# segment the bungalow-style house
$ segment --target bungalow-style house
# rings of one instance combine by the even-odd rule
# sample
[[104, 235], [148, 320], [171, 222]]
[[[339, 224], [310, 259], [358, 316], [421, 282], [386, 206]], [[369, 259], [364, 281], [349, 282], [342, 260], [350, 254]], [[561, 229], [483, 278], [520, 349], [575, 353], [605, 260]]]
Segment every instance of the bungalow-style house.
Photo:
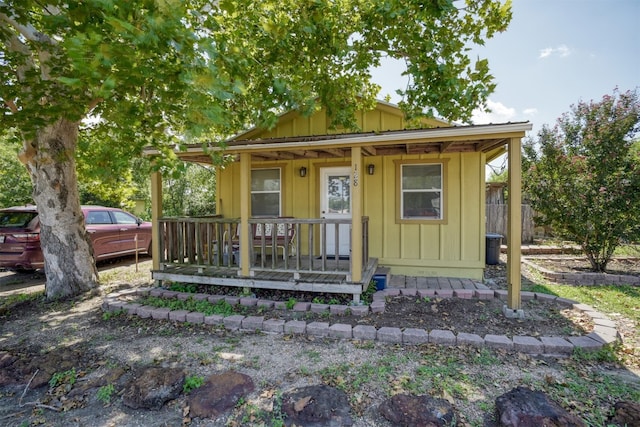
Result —
[[[384, 266], [393, 274], [481, 279], [485, 265], [485, 164], [507, 150], [509, 155], [510, 233], [508, 256], [509, 309], [520, 309], [520, 163], [521, 139], [532, 126], [528, 123], [453, 126], [441, 120], [427, 120], [420, 129], [408, 129], [402, 111], [394, 105], [379, 101], [374, 110], [358, 113], [357, 122], [362, 131], [331, 130], [324, 109], [306, 117], [294, 112], [283, 113], [274, 129], [251, 129], [227, 141], [224, 149], [214, 145], [206, 151], [223, 151], [229, 161], [217, 171], [216, 216], [196, 218], [162, 218], [161, 176], [156, 172], [152, 178], [154, 279], [217, 285], [327, 292], [350, 293], [356, 302], [368, 285], [377, 268]], [[196, 145], [176, 154], [185, 161], [212, 163], [209, 153]]]

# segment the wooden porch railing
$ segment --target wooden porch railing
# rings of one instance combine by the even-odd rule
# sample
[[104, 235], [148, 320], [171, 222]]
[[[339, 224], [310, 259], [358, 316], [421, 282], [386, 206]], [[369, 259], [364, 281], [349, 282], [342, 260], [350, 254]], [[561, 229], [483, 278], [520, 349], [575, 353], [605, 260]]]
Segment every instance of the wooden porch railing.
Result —
[[[339, 227], [351, 226], [352, 221], [348, 219], [302, 219], [278, 217], [280, 218], [253, 218], [249, 219], [250, 265], [251, 273], [259, 271], [290, 272], [296, 279], [301, 273], [345, 275], [348, 281], [352, 274], [352, 261], [340, 256], [339, 250], [341, 243]], [[233, 268], [239, 270], [240, 239], [238, 229], [241, 220], [217, 217], [189, 217], [187, 218], [163, 218], [159, 220], [160, 240], [160, 262], [161, 266], [178, 265], [189, 265], [207, 268]], [[366, 269], [369, 263], [368, 236], [368, 217], [363, 217], [362, 260], [362, 269]], [[323, 244], [333, 232], [333, 248]], [[353, 247], [349, 241], [349, 248]]]

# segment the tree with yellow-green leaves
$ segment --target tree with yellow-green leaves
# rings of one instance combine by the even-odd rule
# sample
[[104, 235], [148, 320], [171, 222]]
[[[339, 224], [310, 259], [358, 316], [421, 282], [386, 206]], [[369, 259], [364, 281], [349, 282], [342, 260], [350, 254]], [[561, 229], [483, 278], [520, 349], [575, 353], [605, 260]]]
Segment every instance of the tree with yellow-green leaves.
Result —
[[[353, 112], [373, 105], [380, 88], [371, 81], [370, 70], [385, 58], [404, 60], [410, 80], [401, 105], [409, 115], [437, 115], [453, 120], [469, 121], [473, 109], [484, 105], [495, 86], [486, 60], [469, 58], [469, 48], [506, 29], [511, 18], [510, 3], [493, 0], [440, 1], [388, 0], [82, 0], [0, 0], [0, 69], [2, 76], [0, 129], [17, 128], [22, 136], [21, 161], [26, 165], [33, 183], [33, 198], [37, 204], [42, 226], [41, 242], [46, 262], [46, 294], [48, 298], [76, 295], [97, 286], [98, 277], [79, 208], [75, 157], [77, 150], [89, 150], [78, 145], [80, 135], [95, 134], [115, 162], [140, 155], [143, 145], [157, 148], [162, 155], [157, 164], [161, 168], [172, 157], [172, 150], [206, 133], [221, 141], [235, 131], [252, 125], [273, 126], [280, 111], [296, 109], [307, 115], [323, 105], [336, 125], [354, 127]], [[110, 167], [98, 157], [96, 167]]]

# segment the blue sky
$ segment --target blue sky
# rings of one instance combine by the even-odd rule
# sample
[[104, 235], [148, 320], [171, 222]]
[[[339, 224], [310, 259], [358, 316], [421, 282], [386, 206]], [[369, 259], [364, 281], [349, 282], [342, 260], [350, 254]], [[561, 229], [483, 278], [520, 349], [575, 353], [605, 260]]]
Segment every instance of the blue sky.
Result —
[[[490, 96], [489, 107], [493, 110], [490, 114], [478, 112], [474, 117], [475, 123], [499, 123], [511, 121], [529, 121], [533, 123], [533, 137], [544, 124], [553, 125], [558, 117], [579, 101], [600, 100], [603, 95], [612, 93], [615, 86], [626, 91], [640, 86], [640, 0], [513, 0], [513, 18], [506, 32], [497, 35], [475, 51], [481, 58], [488, 58], [491, 71], [497, 84], [497, 90]], [[407, 83], [400, 78], [402, 63], [387, 63], [381, 70], [375, 71], [374, 80], [383, 87], [380, 98], [390, 93], [392, 103], [400, 100], [394, 91]]]

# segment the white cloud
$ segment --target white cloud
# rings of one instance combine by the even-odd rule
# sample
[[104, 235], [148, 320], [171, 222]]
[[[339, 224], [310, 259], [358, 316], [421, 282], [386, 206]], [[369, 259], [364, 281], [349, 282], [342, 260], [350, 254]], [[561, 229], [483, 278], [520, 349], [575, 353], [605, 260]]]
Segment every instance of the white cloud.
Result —
[[475, 109], [472, 116], [472, 120], [474, 124], [502, 123], [512, 121], [516, 115], [516, 109], [508, 107], [499, 102], [488, 100], [487, 102], [487, 106], [490, 112], [482, 109]]
[[545, 48], [540, 50], [539, 59], [543, 59], [552, 56], [557, 56], [562, 58], [567, 57], [572, 53], [571, 49], [567, 46], [563, 44], [558, 46], [554, 48], [550, 47]]
[[523, 110], [523, 114], [526, 116], [535, 116], [539, 113], [538, 112], [537, 108], [528, 108]]

